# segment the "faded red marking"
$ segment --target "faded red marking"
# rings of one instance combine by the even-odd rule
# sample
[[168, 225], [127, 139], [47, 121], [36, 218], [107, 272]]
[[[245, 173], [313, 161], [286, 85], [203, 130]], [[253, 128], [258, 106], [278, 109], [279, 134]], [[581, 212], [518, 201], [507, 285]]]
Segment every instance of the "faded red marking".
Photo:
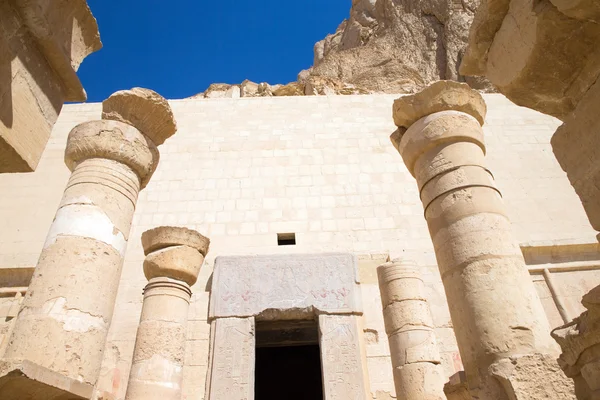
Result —
[[116, 369], [113, 369], [112, 388], [112, 394], [116, 394], [117, 393], [120, 386], [120, 371], [118, 368], [114, 368]]

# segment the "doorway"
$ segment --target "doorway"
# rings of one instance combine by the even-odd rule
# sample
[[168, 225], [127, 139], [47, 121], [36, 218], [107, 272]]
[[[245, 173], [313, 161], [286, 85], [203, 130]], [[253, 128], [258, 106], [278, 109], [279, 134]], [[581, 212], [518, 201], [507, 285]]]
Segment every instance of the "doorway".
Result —
[[257, 323], [256, 328], [255, 383], [255, 400], [273, 400], [277, 399], [296, 400], [323, 400], [323, 388], [320, 353], [320, 348], [318, 342], [318, 327], [316, 321], [310, 321], [284, 321]]

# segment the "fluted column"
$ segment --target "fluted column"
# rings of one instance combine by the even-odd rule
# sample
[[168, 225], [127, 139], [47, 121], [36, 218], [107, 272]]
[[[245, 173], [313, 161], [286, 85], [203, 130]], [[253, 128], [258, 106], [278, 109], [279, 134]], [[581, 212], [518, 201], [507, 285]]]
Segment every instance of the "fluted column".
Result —
[[548, 322], [526, 267], [518, 244], [513, 235], [500, 192], [495, 186], [492, 173], [485, 166], [485, 148], [482, 128], [486, 107], [481, 95], [464, 84], [441, 80], [414, 95], [402, 97], [394, 102], [394, 120], [399, 129], [391, 137], [411, 174], [416, 178], [445, 291], [458, 344], [472, 396], [478, 399], [526, 399], [549, 391], [549, 398], [556, 398], [553, 385], [569, 385], [557, 371], [553, 355], [555, 349], [550, 339]]
[[425, 294], [425, 288], [417, 267], [414, 262], [396, 260], [383, 264], [377, 268], [383, 311], [385, 327], [388, 338], [392, 363], [395, 387], [398, 400], [445, 400], [443, 391], [444, 381], [431, 312]]
[[[159, 154], [156, 146], [177, 131], [174, 120], [167, 101], [149, 89], [136, 89], [115, 93], [103, 103], [103, 119], [79, 124], [69, 133], [65, 154], [65, 162], [72, 173], [42, 251], [0, 367], [0, 397], [4, 399], [22, 399], [35, 392], [35, 399], [57, 398], [54, 389], [67, 393], [69, 398], [89, 398], [88, 391], [97, 381], [120, 278], [123, 260], [139, 191], [147, 184], [157, 166]], [[21, 384], [7, 383], [11, 372], [17, 370], [28, 378]], [[75, 396], [72, 389], [80, 386]], [[53, 376], [48, 381], [43, 376]]]
[[186, 330], [189, 304], [192, 293], [190, 287], [195, 283], [209, 246], [209, 239], [195, 231], [184, 228], [172, 227], [159, 227], [142, 233], [142, 242], [146, 258], [144, 262], [144, 274], [149, 281], [144, 290], [144, 301], [136, 341], [126, 398], [128, 400], [181, 400], [182, 373], [184, 364]]

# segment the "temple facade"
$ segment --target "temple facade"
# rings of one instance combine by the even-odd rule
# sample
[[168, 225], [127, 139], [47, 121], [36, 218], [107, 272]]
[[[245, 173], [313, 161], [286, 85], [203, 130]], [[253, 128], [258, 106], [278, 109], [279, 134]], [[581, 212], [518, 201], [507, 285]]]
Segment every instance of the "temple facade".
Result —
[[[583, 313], [582, 297], [600, 282], [600, 246], [583, 206], [552, 151], [550, 140], [561, 120], [513, 104], [501, 94], [480, 94], [463, 84], [438, 82], [414, 96], [373, 95], [191, 99], [166, 101], [142, 89], [117, 93], [102, 104], [65, 104], [35, 173], [0, 175], [0, 393], [11, 399], [269, 399], [273, 398], [376, 399], [575, 399], [573, 385], [555, 361], [562, 352], [550, 333]], [[54, 398], [21, 391], [30, 381], [56, 391]]]

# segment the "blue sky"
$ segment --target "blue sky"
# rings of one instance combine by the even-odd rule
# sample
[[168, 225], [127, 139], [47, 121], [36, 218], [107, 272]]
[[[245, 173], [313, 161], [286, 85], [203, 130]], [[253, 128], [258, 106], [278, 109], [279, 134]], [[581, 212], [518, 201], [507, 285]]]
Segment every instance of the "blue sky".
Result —
[[88, 4], [97, 20], [104, 47], [84, 60], [78, 72], [90, 102], [102, 101], [114, 91], [138, 86], [150, 88], [171, 99], [184, 98], [205, 90], [210, 83], [240, 83], [246, 78], [256, 82], [285, 83], [296, 80], [297, 73], [312, 65], [314, 43], [334, 31], [338, 25], [349, 13], [352, 0], [210, 0], [88, 0]]

